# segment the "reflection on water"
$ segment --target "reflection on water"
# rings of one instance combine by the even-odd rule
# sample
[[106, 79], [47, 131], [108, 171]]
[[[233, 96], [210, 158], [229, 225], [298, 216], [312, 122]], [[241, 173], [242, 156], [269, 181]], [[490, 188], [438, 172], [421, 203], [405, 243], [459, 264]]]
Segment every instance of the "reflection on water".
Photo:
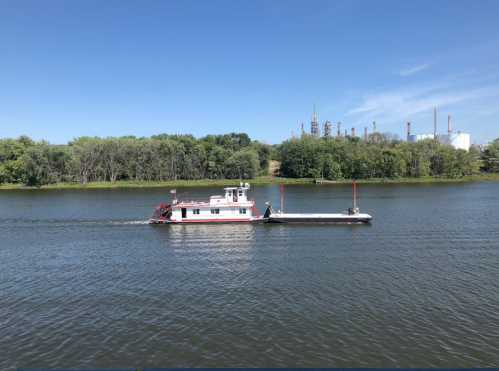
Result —
[[[359, 208], [374, 217], [371, 225], [282, 225], [278, 224], [176, 225], [150, 225], [146, 223], [153, 207], [169, 197], [168, 189], [79, 190], [20, 192], [0, 192], [0, 350], [0, 369], [31, 368], [259, 367], [471, 367], [499, 366], [497, 332], [499, 297], [499, 230], [495, 224], [499, 202], [499, 182], [479, 183], [421, 184], [359, 184]], [[351, 185], [327, 185], [290, 185], [285, 188], [285, 211], [290, 212], [340, 212], [353, 205]], [[280, 200], [280, 186], [252, 186], [251, 192], [262, 210], [264, 200]], [[199, 187], [188, 191], [194, 197], [204, 197], [220, 190]]]
[[192, 254], [192, 246], [195, 246], [196, 254], [202, 254], [205, 262], [219, 262], [225, 265], [227, 269], [235, 271], [244, 271], [252, 258], [256, 230], [261, 228], [261, 225], [253, 224], [220, 224], [216, 225], [204, 224], [199, 224], [161, 225], [153, 224], [149, 226], [159, 237], [163, 241], [162, 246], [168, 249], [172, 249], [177, 252], [182, 252], [188, 254]]

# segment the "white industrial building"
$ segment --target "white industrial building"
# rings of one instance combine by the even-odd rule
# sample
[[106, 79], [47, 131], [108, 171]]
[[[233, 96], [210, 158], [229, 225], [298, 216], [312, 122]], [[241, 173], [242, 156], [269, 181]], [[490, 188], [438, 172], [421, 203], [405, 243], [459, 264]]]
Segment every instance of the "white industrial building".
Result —
[[438, 139], [439, 139], [441, 143], [451, 145], [457, 149], [463, 149], [467, 151], [469, 150], [470, 146], [470, 134], [468, 133], [463, 133], [459, 131], [455, 134], [447, 135], [440, 135]]
[[432, 134], [418, 134], [416, 135], [408, 135], [407, 137], [407, 141], [412, 142], [416, 142], [422, 140], [430, 139], [434, 139], [434, 135]]
[[439, 140], [442, 144], [451, 145], [457, 149], [463, 149], [468, 151], [470, 147], [470, 134], [459, 131], [455, 134], [452, 134], [451, 127], [451, 118], [449, 114], [448, 121], [448, 135], [441, 135], [437, 134], [437, 119], [436, 121], [437, 114], [436, 107], [435, 109], [435, 130], [433, 134], [424, 134], [410, 135], [410, 122], [407, 123], [408, 129], [407, 141], [414, 142], [427, 139], [435, 139]]
[[[442, 144], [451, 145], [457, 149], [463, 149], [468, 151], [470, 147], [470, 134], [466, 133], [458, 132], [459, 133], [448, 135], [438, 135], [437, 133], [436, 139], [438, 139]], [[408, 135], [407, 141], [412, 142], [416, 142], [421, 140], [430, 139], [434, 139], [436, 135], [432, 134], [419, 134], [415, 135]]]

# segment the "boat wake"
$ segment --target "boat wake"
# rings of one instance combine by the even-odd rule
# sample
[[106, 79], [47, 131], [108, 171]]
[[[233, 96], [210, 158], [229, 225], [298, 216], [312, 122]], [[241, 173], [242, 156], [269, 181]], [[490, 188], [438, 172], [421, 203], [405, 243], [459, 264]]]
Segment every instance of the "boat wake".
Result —
[[109, 221], [108, 224], [115, 225], [144, 225], [149, 224], [149, 220], [137, 220], [135, 221]]

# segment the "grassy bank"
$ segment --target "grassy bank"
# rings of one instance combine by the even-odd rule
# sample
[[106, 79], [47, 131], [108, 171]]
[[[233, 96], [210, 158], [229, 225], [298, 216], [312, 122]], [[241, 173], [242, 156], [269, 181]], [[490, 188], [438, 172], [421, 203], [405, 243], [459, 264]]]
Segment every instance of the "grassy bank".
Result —
[[[499, 173], [481, 173], [472, 175], [454, 178], [455, 177], [444, 177], [446, 176], [436, 177], [431, 176], [416, 178], [394, 178], [396, 179], [385, 178], [365, 179], [357, 180], [358, 183], [401, 183], [424, 182], [453, 182], [476, 181], [499, 181]], [[344, 180], [340, 182], [352, 182], [352, 180]]]
[[[90, 182], [85, 184], [75, 183], [63, 183], [46, 185], [39, 187], [34, 186], [30, 187], [23, 184], [0, 183], [0, 190], [5, 189], [55, 189], [78, 188], [111, 188], [134, 187], [178, 187], [218, 185], [223, 186], [234, 186], [238, 184], [239, 180], [226, 180], [199, 180], [159, 181], [118, 181], [113, 183], [109, 182]], [[435, 177], [408, 178], [384, 179], [380, 178], [372, 179], [362, 179], [356, 181], [359, 183], [397, 183], [420, 182], [445, 182], [468, 181], [499, 181], [499, 173], [482, 173], [459, 178]], [[251, 185], [262, 184], [277, 184], [281, 183], [290, 184], [303, 184], [312, 182], [313, 178], [302, 178], [298, 179], [292, 178], [281, 178], [267, 175], [258, 177], [248, 181]], [[342, 179], [334, 182], [326, 181], [326, 183], [351, 183], [352, 179]]]
[[[105, 181], [101, 182], [90, 182], [85, 184], [77, 183], [63, 183], [44, 185], [40, 187], [32, 186], [27, 186], [23, 184], [0, 183], [0, 189], [37, 189], [41, 188], [46, 189], [88, 188], [113, 188], [136, 187], [176, 187], [199, 186], [209, 186], [213, 185], [228, 186], [235, 186], [239, 184], [239, 180], [232, 179], [216, 180], [204, 179], [206, 180], [190, 180], [168, 181], [118, 181], [113, 183]], [[258, 184], [275, 184], [283, 182], [287, 184], [294, 183], [304, 184], [305, 183], [310, 183], [314, 180], [310, 178], [295, 179], [289, 178], [281, 178], [270, 176], [262, 176], [249, 180], [245, 180], [242, 182], [248, 182], [253, 185]]]

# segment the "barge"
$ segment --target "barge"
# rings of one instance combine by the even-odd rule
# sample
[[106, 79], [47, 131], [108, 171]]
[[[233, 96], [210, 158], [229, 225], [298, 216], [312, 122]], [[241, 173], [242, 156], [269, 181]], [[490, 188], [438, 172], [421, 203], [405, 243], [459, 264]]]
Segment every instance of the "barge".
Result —
[[269, 205], [264, 216], [269, 223], [314, 223], [318, 224], [322, 223], [335, 224], [354, 224], [369, 223], [372, 219], [371, 215], [359, 213], [359, 209], [356, 205], [356, 183], [354, 180], [354, 207], [340, 213], [292, 213], [283, 213], [283, 185], [281, 182], [281, 210], [276, 213], [268, 202]]
[[267, 217], [269, 223], [314, 223], [318, 224], [322, 223], [345, 224], [352, 224], [367, 223], [371, 221], [372, 217], [368, 214], [362, 214], [355, 210], [350, 209], [350, 211], [344, 211], [341, 213], [322, 214], [302, 213], [277, 213], [270, 211]]

